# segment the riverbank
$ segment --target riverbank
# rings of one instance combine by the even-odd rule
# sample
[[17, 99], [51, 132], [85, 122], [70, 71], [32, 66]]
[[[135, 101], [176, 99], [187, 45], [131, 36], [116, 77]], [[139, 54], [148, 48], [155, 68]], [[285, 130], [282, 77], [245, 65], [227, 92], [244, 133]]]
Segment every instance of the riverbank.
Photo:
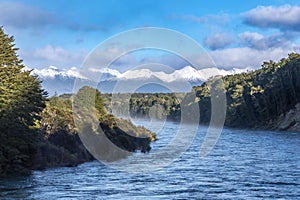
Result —
[[269, 130], [286, 131], [295, 132], [299, 132], [300, 134], [300, 103], [297, 103], [294, 108], [293, 108], [287, 112], [282, 114], [276, 118], [267, 122], [266, 126], [262, 127], [264, 129]]

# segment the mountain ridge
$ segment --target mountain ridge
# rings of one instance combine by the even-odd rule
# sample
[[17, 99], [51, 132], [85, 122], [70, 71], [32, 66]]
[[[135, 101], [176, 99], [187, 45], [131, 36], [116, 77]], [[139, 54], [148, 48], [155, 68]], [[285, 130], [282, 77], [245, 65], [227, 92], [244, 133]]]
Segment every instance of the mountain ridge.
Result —
[[[75, 80], [79, 78], [82, 82], [88, 80], [86, 73], [99, 74], [99, 81], [98, 88], [101, 92], [108, 93], [114, 92], [114, 86], [120, 81], [126, 84], [137, 85], [143, 85], [144, 82], [158, 82], [158, 84], [164, 83], [176, 86], [176, 84], [181, 84], [185, 82], [191, 85], [191, 87], [177, 90], [177, 92], [189, 92], [192, 86], [199, 85], [206, 81], [211, 77], [217, 75], [224, 76], [230, 74], [235, 74], [251, 70], [253, 69], [249, 67], [244, 69], [235, 68], [228, 70], [213, 68], [196, 69], [190, 66], [186, 66], [180, 69], [174, 70], [172, 72], [158, 71], [153, 71], [150, 69], [136, 69], [125, 71], [123, 73], [115, 69], [107, 68], [89, 68], [87, 72], [81, 74], [80, 69], [74, 67], [67, 69], [60, 69], [54, 66], [50, 66], [46, 68], [40, 69], [33, 68], [31, 73], [37, 76], [41, 79], [43, 88], [48, 91], [51, 96], [56, 93], [60, 94], [65, 93], [72, 93]], [[157, 87], [148, 87], [138, 92], [166, 92], [168, 91]], [[28, 67], [26, 70], [30, 70]], [[130, 92], [129, 90], [124, 92]]]

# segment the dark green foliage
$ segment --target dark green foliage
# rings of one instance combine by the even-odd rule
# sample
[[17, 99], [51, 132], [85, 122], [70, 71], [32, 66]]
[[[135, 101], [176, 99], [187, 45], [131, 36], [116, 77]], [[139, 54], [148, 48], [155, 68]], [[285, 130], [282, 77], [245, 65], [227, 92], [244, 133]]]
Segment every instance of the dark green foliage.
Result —
[[33, 169], [42, 169], [47, 167], [62, 166], [74, 166], [84, 162], [90, 161], [94, 159], [86, 149], [83, 145], [78, 134], [77, 135], [76, 129], [73, 118], [73, 113], [71, 100], [68, 98], [54, 96], [48, 99], [46, 103], [46, 107], [41, 114], [42, 120], [41, 118], [40, 127], [41, 132], [39, 138], [37, 152], [35, 156]]
[[[290, 54], [287, 58], [283, 58], [280, 62], [276, 63], [272, 61], [268, 62], [264, 62], [261, 69], [252, 72], [226, 76], [222, 78], [225, 86], [227, 101], [227, 112], [225, 125], [235, 127], [256, 127], [265, 125], [268, 121], [277, 117], [293, 108], [300, 99], [300, 54]], [[193, 88], [199, 98], [199, 102], [201, 117], [201, 122], [209, 122], [210, 112], [210, 98], [209, 89], [207, 86], [213, 79], [202, 85]]]
[[[180, 103], [185, 96], [185, 94], [181, 93], [139, 93], [129, 94], [126, 93], [122, 94], [118, 94], [117, 98], [112, 98], [112, 94], [106, 94], [102, 95], [106, 109], [110, 112], [112, 111], [112, 106], [116, 110], [129, 109], [129, 113], [132, 118], [151, 118], [155, 120], [164, 120], [166, 117], [170, 120], [176, 120], [174, 121], [180, 120], [181, 110]], [[113, 100], [113, 106], [111, 104]], [[130, 97], [128, 102], [128, 97]], [[121, 115], [123, 113], [118, 113]]]
[[34, 158], [34, 166], [30, 169], [43, 169], [48, 167], [67, 166], [75, 166], [81, 163], [93, 160], [93, 156], [89, 153], [83, 145], [78, 135], [73, 133], [68, 132], [60, 128], [60, 131], [56, 131], [51, 134], [45, 136], [43, 132], [40, 135], [37, 151]]
[[44, 102], [46, 93], [41, 89], [40, 82], [36, 77], [30, 75], [30, 71], [23, 71], [24, 66], [16, 53], [18, 49], [14, 47], [14, 39], [5, 34], [2, 28], [0, 28], [0, 141], [0, 174], [7, 174], [16, 172], [21, 173], [27, 172], [28, 167], [32, 165], [32, 159], [36, 150], [36, 136], [37, 134], [33, 127], [36, 121], [40, 119], [39, 114], [45, 106]]
[[75, 96], [76, 100], [74, 102], [77, 104], [74, 106], [84, 107], [88, 109], [95, 108], [97, 111], [98, 115], [106, 115], [107, 113], [107, 112], [103, 104], [103, 99], [102, 101], [101, 93], [97, 90], [93, 88], [86, 86], [84, 86], [79, 90]]
[[[264, 62], [261, 69], [255, 71], [222, 77], [224, 88], [226, 92], [227, 110], [225, 125], [233, 127], [263, 127], [270, 121], [292, 109], [300, 100], [300, 54], [296, 54], [292, 53], [286, 58], [281, 59], [278, 63], [272, 61], [268, 62]], [[162, 106], [162, 111], [167, 119], [177, 121], [181, 120], [181, 110], [180, 105], [183, 99], [187, 97], [185, 94], [155, 94], [122, 94], [125, 96], [130, 96], [130, 102], [122, 102], [122, 98], [117, 99], [113, 99], [114, 106], [119, 106], [120, 108], [129, 107], [129, 111], [132, 118], [148, 118], [151, 114], [151, 109], [157, 105]], [[199, 104], [200, 114], [200, 123], [209, 124], [211, 117], [211, 86], [217, 79], [213, 78], [199, 86], [193, 87], [193, 91], [196, 95], [196, 100]], [[105, 107], [111, 112], [111, 94], [103, 95]], [[161, 119], [164, 117], [161, 113], [156, 113], [155, 119]]]
[[[48, 166], [72, 166], [79, 163], [93, 159], [93, 157], [88, 153], [80, 139], [89, 143], [88, 148], [95, 155], [102, 155], [99, 159], [103, 159], [107, 161], [112, 161], [126, 157], [129, 153], [139, 149], [144, 152], [147, 152], [151, 149], [150, 142], [155, 140], [155, 134], [142, 127], [138, 127], [134, 125], [129, 121], [116, 118], [108, 113], [104, 107], [102, 98], [99, 91], [90, 87], [85, 86], [79, 90], [76, 95], [62, 95], [59, 97], [55, 96], [48, 99], [46, 108], [42, 111], [41, 129], [45, 134], [40, 143], [41, 145], [38, 152], [36, 162], [36, 168], [42, 168]], [[78, 111], [75, 116], [79, 115], [80, 118], [83, 123], [76, 126], [74, 121], [74, 112], [72, 106], [72, 99], [74, 103], [73, 106], [77, 107]], [[89, 126], [95, 120], [97, 126], [100, 122], [99, 128], [92, 128]], [[115, 145], [126, 152], [116, 153]], [[80, 126], [84, 127], [79, 139], [79, 134]]]
[[[102, 96], [98, 90], [86, 86], [81, 88], [75, 96], [74, 107], [78, 106], [82, 112], [88, 111], [88, 114], [83, 116], [91, 116], [91, 120], [92, 118], [93, 106], [96, 111], [96, 117], [100, 123], [100, 127], [101, 127], [103, 131], [98, 131], [98, 141], [102, 140], [102, 146], [106, 146], [108, 147], [111, 145], [103, 143], [104, 140], [103, 137], [107, 137], [113, 144], [124, 150], [129, 152], [133, 152], [140, 149], [143, 152], [149, 152], [151, 148], [150, 147], [150, 142], [156, 140], [155, 134], [151, 132], [143, 127], [138, 127], [133, 124], [128, 120], [117, 118], [107, 112], [104, 106], [104, 103], [102, 99]], [[88, 121], [84, 126], [90, 123]], [[107, 160], [111, 160], [111, 158], [107, 158]], [[113, 150], [108, 148], [108, 151]], [[102, 134], [104, 132], [105, 136]], [[109, 155], [110, 153], [106, 154]], [[95, 103], [92, 102], [95, 101]]]
[[[101, 123], [105, 129], [105, 135], [100, 136], [93, 130], [87, 134], [92, 134], [91, 138], [96, 142], [103, 144], [104, 139], [108, 137], [114, 144], [127, 151], [134, 151], [140, 149], [145, 152], [150, 150], [150, 142], [156, 139], [154, 134], [142, 127], [136, 127], [131, 122], [116, 118], [106, 112], [100, 92], [98, 90], [88, 87], [81, 88], [76, 95], [63, 95], [60, 97], [55, 96], [49, 99], [45, 106], [46, 94], [41, 88], [39, 79], [37, 77], [30, 75], [30, 71], [23, 71], [24, 66], [16, 54], [17, 48], [14, 47], [14, 38], [8, 36], [4, 33], [2, 28], [0, 28], [0, 176], [15, 173], [26, 173], [33, 169], [40, 169], [53, 166], [73, 166], [94, 159], [88, 152], [82, 143], [78, 134], [78, 127], [75, 126], [73, 113], [72, 98], [77, 99], [75, 107], [83, 108], [84, 112], [95, 111], [91, 118], [83, 119], [87, 121], [95, 119], [97, 124]], [[111, 152], [103, 152], [107, 155], [107, 160], [111, 160]], [[127, 131], [134, 135], [132, 136], [126, 136]], [[146, 138], [135, 138], [138, 136], [143, 136]], [[99, 144], [95, 142], [95, 147]]]
[[41, 126], [41, 130], [47, 134], [48, 135], [61, 131], [66, 131], [72, 133], [76, 132], [75, 131], [74, 129], [75, 127], [73, 119], [73, 114], [71, 100], [69, 99], [64, 99], [55, 96], [48, 99], [46, 103], [46, 107], [41, 114], [42, 119], [41, 120], [40, 124]]
[[100, 123], [101, 127], [103, 130], [105, 135], [113, 144], [126, 151], [130, 152], [134, 152], [137, 150], [141, 150], [141, 152], [145, 153], [150, 151], [151, 150], [150, 143], [152, 140], [152, 138], [148, 136], [147, 138], [146, 133], [144, 137], [136, 137], [136, 135], [131, 136], [128, 132], [129, 131], [125, 131], [118, 126], [113, 126], [115, 127], [111, 128], [105, 123]]

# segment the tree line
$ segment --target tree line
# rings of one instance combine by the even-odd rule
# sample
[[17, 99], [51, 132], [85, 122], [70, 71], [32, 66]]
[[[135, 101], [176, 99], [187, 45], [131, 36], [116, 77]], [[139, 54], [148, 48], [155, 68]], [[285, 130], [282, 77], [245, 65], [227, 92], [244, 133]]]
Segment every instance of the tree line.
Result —
[[[291, 53], [287, 58], [283, 58], [278, 62], [271, 61], [263, 63], [261, 69], [234, 75], [230, 75], [222, 77], [224, 88], [226, 93], [227, 107], [227, 111], [225, 125], [233, 127], [256, 127], [265, 126], [270, 120], [274, 119], [292, 109], [300, 100], [300, 54]], [[210, 90], [209, 86], [214, 80], [213, 78], [200, 86], [193, 87], [193, 92], [195, 92], [198, 99], [201, 115], [201, 122], [208, 122], [210, 117]]]
[[[225, 125], [232, 127], [241, 127], [245, 128], [264, 127], [272, 120], [294, 108], [296, 104], [300, 101], [300, 54], [290, 53], [287, 58], [283, 58], [278, 62], [271, 61], [263, 63], [260, 69], [249, 72], [221, 77], [223, 89], [226, 96], [226, 114]], [[131, 117], [136, 118], [145, 118], [164, 119], [176, 121], [180, 121], [182, 105], [184, 99], [194, 96], [191, 102], [198, 103], [200, 112], [200, 123], [209, 124], [211, 117], [211, 90], [214, 89], [213, 85], [220, 77], [212, 77], [201, 85], [193, 87], [191, 92], [186, 94], [182, 93], [157, 93], [119, 94], [120, 98], [114, 98], [112, 101], [112, 94], [103, 94], [105, 106], [110, 112], [112, 108], [128, 109]], [[130, 96], [130, 101], [122, 101], [122, 96]], [[154, 109], [156, 107], [161, 109]]]
[[[151, 151], [150, 142], [157, 140], [155, 134], [142, 127], [135, 126], [128, 120], [115, 117], [111, 109], [116, 108], [118, 116], [124, 114], [129, 115], [134, 118], [150, 118], [158, 120], [166, 120], [181, 121], [183, 105], [187, 110], [194, 108], [192, 104], [198, 104], [200, 113], [200, 123], [209, 123], [211, 116], [211, 95], [213, 86], [220, 77], [213, 77], [199, 86], [193, 87], [191, 93], [160, 93], [118, 94], [116, 99], [112, 94], [102, 94], [96, 89], [87, 86], [80, 89], [77, 94], [47, 97], [47, 92], [42, 89], [40, 80], [29, 71], [24, 70], [24, 65], [18, 56], [13, 37], [7, 35], [0, 27], [0, 176], [15, 173], [28, 173], [32, 169], [40, 169], [51, 166], [73, 166], [83, 162], [95, 159], [95, 154], [109, 162], [123, 157], [138, 150], [145, 152]], [[270, 121], [292, 109], [300, 100], [300, 55], [293, 53], [277, 62], [271, 61], [263, 63], [261, 69], [255, 71], [221, 77], [227, 102], [227, 110], [225, 125], [233, 127], [249, 127], [264, 126]], [[78, 128], [75, 124], [72, 102], [76, 102], [75, 106], [82, 108], [82, 114], [89, 113], [88, 104], [94, 104], [95, 114], [85, 118], [86, 122], [94, 120], [101, 126], [93, 127], [83, 127], [87, 131], [85, 136], [95, 147], [99, 144], [106, 147], [105, 138], [122, 150], [120, 154], [107, 153], [111, 149], [99, 149], [95, 148], [88, 151], [80, 139]], [[94, 102], [84, 101], [88, 95], [94, 97]], [[99, 127], [105, 129], [100, 132]], [[93, 151], [93, 156], [89, 153]]]
[[[1, 26], [0, 29], [0, 176], [4, 176], [16, 173], [24, 174], [28, 173], [33, 169], [42, 169], [47, 167], [62, 166], [73, 166], [77, 164], [95, 159], [95, 155], [107, 161], [111, 161], [119, 159], [129, 155], [135, 151], [140, 150], [145, 153], [151, 151], [150, 143], [156, 139], [155, 134], [151, 132], [143, 127], [137, 127], [129, 121], [116, 118], [107, 112], [104, 106], [100, 92], [96, 89], [88, 87], [83, 87], [74, 95], [65, 95], [48, 98], [47, 92], [42, 89], [40, 80], [35, 76], [31, 75], [31, 71], [25, 70], [22, 61], [18, 56], [13, 37], [6, 34]], [[90, 139], [94, 143], [92, 149], [87, 150], [80, 137], [78, 129], [74, 121], [74, 114], [72, 102], [75, 98], [76, 105], [84, 109], [91, 103], [94, 107], [95, 114], [90, 117], [96, 117], [96, 123], [101, 124], [95, 129], [89, 129], [84, 133], [82, 137]], [[86, 124], [93, 118], [86, 118]], [[94, 102], [84, 100], [91, 98]], [[132, 135], [128, 135], [129, 131]]]

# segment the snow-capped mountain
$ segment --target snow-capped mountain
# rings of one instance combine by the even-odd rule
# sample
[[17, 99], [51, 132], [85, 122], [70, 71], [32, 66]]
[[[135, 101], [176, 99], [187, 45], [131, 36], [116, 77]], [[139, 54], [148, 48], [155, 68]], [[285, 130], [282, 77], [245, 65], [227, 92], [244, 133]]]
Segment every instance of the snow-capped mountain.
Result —
[[85, 79], [85, 77], [80, 74], [76, 67], [73, 67], [67, 70], [61, 70], [54, 66], [48, 66], [50, 67], [39, 70], [34, 68], [32, 73], [38, 76], [43, 79], [48, 79], [48, 78], [52, 79], [58, 76], [65, 78], [67, 78], [71, 77]]
[[220, 75], [225, 76], [223, 75], [234, 74], [244, 72], [251, 69], [250, 68], [242, 69], [233, 68], [232, 70], [227, 70], [212, 68], [196, 69], [190, 66], [185, 67], [174, 71], [170, 73], [167, 73], [163, 71], [153, 71], [149, 69], [143, 69], [129, 70], [123, 73], [113, 69], [104, 68], [100, 69], [90, 68], [89, 70], [92, 72], [101, 74], [101, 80], [128, 80], [143, 79], [143, 80], [147, 79], [156, 78], [165, 82], [183, 81], [202, 82], [208, 79], [213, 76]]
[[[42, 86], [48, 91], [50, 96], [54, 94], [55, 92], [59, 94], [64, 93], [69, 93], [73, 92], [74, 82], [77, 78], [83, 81], [88, 81], [89, 72], [100, 77], [98, 87], [100, 91], [109, 93], [114, 91], [114, 88], [118, 82], [122, 82], [122, 84], [137, 85], [143, 85], [143, 82], [150, 82], [162, 84], [162, 83], [171, 84], [177, 88], [176, 84], [181, 85], [185, 82], [189, 83], [192, 85], [198, 85], [210, 78], [210, 77], [218, 75], [224, 75], [240, 73], [252, 69], [238, 69], [226, 70], [214, 68], [196, 69], [190, 66], [185, 67], [171, 72], [159, 71], [153, 71], [149, 69], [139, 69], [129, 70], [123, 73], [115, 69], [105, 68], [95, 69], [97, 68], [91, 68], [83, 74], [75, 67], [68, 69], [60, 69], [51, 65], [50, 67], [42, 69], [33, 69], [32, 74], [39, 76], [42, 81]], [[144, 87], [141, 92], [169, 92], [164, 90], [159, 90], [156, 85], [155, 87]], [[181, 88], [179, 87], [177, 92], [185, 92], [190, 91], [191, 88]], [[124, 86], [124, 92], [130, 92], [125, 90]], [[188, 91], [181, 91], [186, 90]]]

